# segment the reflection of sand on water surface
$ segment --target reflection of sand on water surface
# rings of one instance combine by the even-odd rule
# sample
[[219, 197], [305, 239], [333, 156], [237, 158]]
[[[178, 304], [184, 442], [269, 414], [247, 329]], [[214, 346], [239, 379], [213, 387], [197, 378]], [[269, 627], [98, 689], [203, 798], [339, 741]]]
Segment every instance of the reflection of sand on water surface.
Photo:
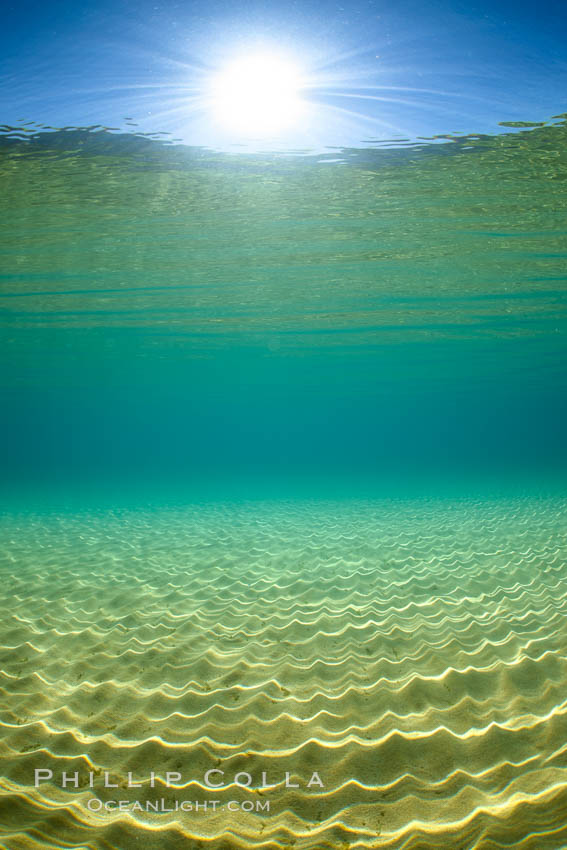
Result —
[[[7, 517], [2, 527], [1, 715], [3, 738], [0, 748], [3, 795], [0, 840], [9, 849], [54, 847], [131, 848], [209, 847], [214, 848], [478, 847], [557, 848], [567, 843], [565, 652], [566, 536], [562, 501], [525, 499], [496, 502], [257, 503], [136, 512]], [[52, 771], [53, 777], [34, 788], [34, 770]]]

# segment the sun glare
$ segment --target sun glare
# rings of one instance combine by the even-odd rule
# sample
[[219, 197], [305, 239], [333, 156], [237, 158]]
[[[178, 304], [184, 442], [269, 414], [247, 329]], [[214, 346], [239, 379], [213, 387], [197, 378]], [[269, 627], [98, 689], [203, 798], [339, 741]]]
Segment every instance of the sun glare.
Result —
[[250, 135], [264, 135], [278, 133], [291, 127], [299, 120], [303, 107], [300, 92], [302, 82], [299, 71], [291, 62], [279, 57], [259, 54], [239, 59], [226, 67], [213, 80], [212, 90], [213, 108], [216, 119], [229, 130]]

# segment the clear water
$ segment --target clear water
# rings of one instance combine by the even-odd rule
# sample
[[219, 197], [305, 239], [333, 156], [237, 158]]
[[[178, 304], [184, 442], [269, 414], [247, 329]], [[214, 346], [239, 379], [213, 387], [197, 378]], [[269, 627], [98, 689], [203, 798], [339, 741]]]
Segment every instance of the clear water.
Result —
[[181, 483], [263, 477], [276, 492], [282, 478], [364, 478], [372, 488], [386, 478], [403, 483], [407, 475], [425, 479], [482, 474], [544, 477], [564, 470], [567, 455], [563, 432], [565, 407], [565, 123], [554, 126], [402, 150], [345, 151], [339, 164], [308, 157], [232, 157], [95, 132], [46, 133], [27, 143], [3, 137], [3, 327], [2, 366], [11, 414], [3, 419], [5, 467], [20, 482], [71, 476], [119, 480], [180, 477]]
[[[566, 846], [566, 537], [565, 510], [567, 125], [561, 116], [547, 126], [391, 148], [342, 150], [329, 155], [227, 155], [93, 129], [46, 132], [7, 128], [0, 140], [2, 304], [2, 559], [1, 690], [3, 804], [0, 843], [7, 848], [300, 848], [560, 848]], [[145, 803], [160, 800], [210, 802], [207, 811], [155, 811]], [[210, 769], [224, 770], [225, 787], [208, 788], [203, 776]], [[125, 813], [103, 807], [110, 800], [129, 800]], [[234, 784], [239, 771], [252, 775], [250, 788]], [[54, 773], [35, 789], [34, 769]], [[105, 770], [120, 791], [103, 787]], [[62, 787], [61, 772], [79, 778]], [[166, 771], [182, 774], [166, 787]], [[307, 785], [315, 770], [323, 784]]]

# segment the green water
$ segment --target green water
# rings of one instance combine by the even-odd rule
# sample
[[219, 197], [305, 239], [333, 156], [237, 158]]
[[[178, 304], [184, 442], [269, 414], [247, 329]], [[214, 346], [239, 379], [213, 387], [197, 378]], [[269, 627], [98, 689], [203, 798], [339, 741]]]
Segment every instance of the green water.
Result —
[[[0, 846], [9, 850], [175, 850], [376, 850], [558, 850], [567, 846], [566, 542], [567, 126], [560, 116], [544, 126], [505, 129], [500, 136], [433, 139], [399, 148], [341, 150], [325, 155], [226, 155], [95, 130], [7, 130], [0, 136], [2, 471], [0, 535]], [[175, 809], [175, 804], [213, 801], [219, 808]]]
[[564, 470], [566, 176], [565, 123], [558, 119], [553, 125], [490, 137], [471, 137], [395, 150], [348, 150], [326, 157], [229, 156], [99, 132], [42, 133], [26, 142], [6, 133], [2, 148], [2, 372], [10, 413], [3, 421], [7, 469], [17, 481], [118, 476], [121, 487], [133, 477], [212, 481], [261, 477], [275, 486], [286, 478], [339, 480], [348, 490], [354, 480], [429, 478], [481, 475], [544, 478]]

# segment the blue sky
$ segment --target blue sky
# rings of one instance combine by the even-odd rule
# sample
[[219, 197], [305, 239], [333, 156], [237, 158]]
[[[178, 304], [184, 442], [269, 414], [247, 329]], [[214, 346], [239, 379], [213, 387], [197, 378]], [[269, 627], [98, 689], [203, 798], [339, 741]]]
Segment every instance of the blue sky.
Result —
[[372, 139], [387, 139], [456, 132], [495, 132], [502, 121], [538, 121], [567, 110], [567, 10], [560, 0], [471, 2], [463, 0], [358, 0], [295, 2], [181, 2], [153, 0], [118, 0], [86, 4], [26, 0], [5, 6], [0, 44], [1, 123], [20, 124], [22, 119], [57, 126], [106, 125], [144, 132], [165, 131], [189, 144], [226, 148], [250, 141], [239, 132], [218, 128], [207, 106], [208, 81], [226, 63], [259, 50], [269, 55], [279, 53], [300, 66], [306, 87], [302, 95], [308, 106], [301, 121], [264, 144], [287, 147], [355, 146]]

